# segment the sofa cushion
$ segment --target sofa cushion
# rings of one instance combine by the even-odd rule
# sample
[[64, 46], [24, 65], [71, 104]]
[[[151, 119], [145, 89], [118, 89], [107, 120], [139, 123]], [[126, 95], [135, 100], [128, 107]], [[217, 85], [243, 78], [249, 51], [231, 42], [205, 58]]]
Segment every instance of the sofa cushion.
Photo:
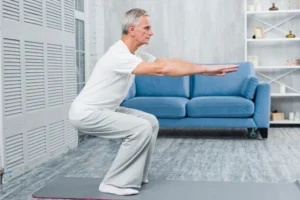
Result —
[[120, 105], [125, 107], [137, 109], [154, 115], [158, 118], [182, 118], [186, 116], [186, 105], [189, 100], [187, 98], [177, 97], [134, 97], [124, 102]]
[[252, 100], [254, 99], [255, 94], [257, 87], [259, 83], [259, 81], [257, 77], [248, 77], [248, 78], [244, 80], [241, 90], [241, 95], [246, 98]]
[[190, 100], [187, 105], [187, 116], [190, 117], [219, 117], [223, 118], [242, 117], [251, 117], [254, 113], [254, 104], [251, 100], [241, 97], [217, 96], [219, 97], [197, 97]]
[[[224, 76], [213, 76], [191, 75], [191, 98], [202, 96], [241, 96], [241, 90], [244, 80], [248, 78], [248, 76], [255, 76], [255, 71], [252, 62], [243, 62], [241, 63], [234, 63], [240, 66], [236, 72], [227, 74]], [[220, 65], [226, 65], [225, 63]], [[209, 64], [208, 67], [212, 67]]]
[[190, 80], [189, 76], [178, 77], [162, 76], [139, 75], [138, 75], [135, 77], [136, 89], [136, 96], [151, 96], [172, 97], [184, 97], [188, 98], [190, 95]]

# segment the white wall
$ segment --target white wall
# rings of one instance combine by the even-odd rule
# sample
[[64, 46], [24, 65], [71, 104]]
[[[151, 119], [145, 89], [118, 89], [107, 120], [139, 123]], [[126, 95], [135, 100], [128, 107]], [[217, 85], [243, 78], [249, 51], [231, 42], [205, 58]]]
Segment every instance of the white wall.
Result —
[[101, 20], [102, 22], [97, 21], [95, 28], [102, 27], [96, 30], [97, 34], [95, 39], [98, 50], [98, 56], [104, 53], [114, 41], [120, 39], [121, 35], [121, 29], [120, 22], [125, 12], [131, 8], [138, 7], [147, 10], [151, 17], [154, 33], [149, 46], [145, 47], [146, 50], [158, 57], [176, 57], [199, 63], [224, 62], [233, 62], [243, 60], [244, 35], [240, 33], [244, 31], [243, 11], [244, 2], [239, 0], [231, 0], [225, 1], [221, 0], [207, 1], [191, 0], [187, 1], [177, 0], [162, 1], [156, 0], [124, 0], [120, 1], [114, 0], [96, 0], [96, 6], [90, 10], [91, 15], [95, 15], [97, 20]]
[[104, 0], [90, 0], [88, 6], [88, 14], [89, 12], [88, 18], [89, 34], [88, 32], [89, 42], [89, 56], [89, 65], [85, 65], [87, 66], [87, 74], [91, 73], [97, 61], [105, 52], [104, 43], [105, 39], [103, 33], [104, 35], [105, 28], [104, 23], [105, 25], [104, 16]]

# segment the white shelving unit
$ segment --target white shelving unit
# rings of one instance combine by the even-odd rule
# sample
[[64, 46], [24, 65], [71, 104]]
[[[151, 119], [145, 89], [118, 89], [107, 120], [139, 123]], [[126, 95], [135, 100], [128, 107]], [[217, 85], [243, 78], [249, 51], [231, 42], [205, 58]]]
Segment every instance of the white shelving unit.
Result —
[[246, 11], [246, 14], [249, 15], [264, 14], [274, 14], [272, 15], [281, 14], [290, 14], [299, 13], [299, 10], [295, 9], [293, 10], [286, 10], [270, 11], [269, 10], [263, 11]]
[[256, 43], [261, 42], [294, 42], [298, 41], [299, 43], [300, 39], [300, 38], [266, 38], [264, 39], [247, 39], [247, 42], [258, 42]]
[[298, 69], [299, 68], [300, 70], [300, 66], [257, 66], [256, 69]]
[[[262, 11], [248, 11], [249, 0], [244, 0], [245, 4], [245, 60], [248, 60], [248, 56], [254, 56], [248, 54], [250, 46], [257, 48], [264, 48], [264, 44], [269, 46], [273, 44], [278, 45], [276, 47], [295, 43], [299, 44], [299, 53], [300, 51], [300, 34], [298, 33], [295, 38], [284, 38], [289, 32], [289, 30], [285, 30], [280, 27], [287, 23], [290, 23], [293, 18], [300, 19], [300, 9], [296, 10], [297, 9], [289, 10], [280, 9], [277, 11], [270, 11], [264, 7]], [[276, 83], [280, 85], [284, 84], [290, 92], [286, 93], [274, 93], [272, 89], [271, 98], [279, 98], [300, 97], [300, 91], [293, 87], [285, 84], [281, 82], [281, 79], [300, 69], [300, 66], [294, 66], [282, 65], [282, 63], [278, 63], [277, 65], [261, 65], [255, 66], [256, 73], [268, 80], [270, 84], [272, 83]], [[269, 32], [274, 31], [281, 32], [282, 37], [267, 37], [260, 39], [254, 39], [251, 37], [255, 34], [249, 35], [249, 29], [253, 30], [253, 27], [250, 27], [248, 23], [249, 19], [253, 20], [261, 25], [257, 25], [266, 27], [263, 29], [264, 35], [268, 34]], [[300, 121], [281, 120], [283, 121], [271, 121], [270, 124], [300, 124]], [[266, 75], [268, 71], [277, 69], [282, 71], [276, 78]], [[279, 23], [273, 24], [268, 21], [273, 18], [278, 18], [281, 20]], [[252, 2], [255, 0], [251, 0], [251, 4]], [[300, 53], [299, 56], [300, 59]]]
[[280, 121], [270, 121], [270, 124], [300, 124], [300, 121], [294, 121], [286, 120], [282, 120]]
[[271, 93], [271, 96], [274, 97], [296, 97], [300, 96], [300, 94], [298, 93], [288, 93], [284, 94], [278, 93]]

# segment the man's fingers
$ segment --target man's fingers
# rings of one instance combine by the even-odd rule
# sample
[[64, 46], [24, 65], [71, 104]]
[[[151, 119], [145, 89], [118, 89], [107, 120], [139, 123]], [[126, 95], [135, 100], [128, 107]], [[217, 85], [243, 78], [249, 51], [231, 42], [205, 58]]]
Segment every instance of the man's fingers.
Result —
[[225, 73], [230, 73], [238, 71], [235, 69], [229, 69], [231, 70], [224, 70]]
[[224, 66], [221, 66], [218, 68], [215, 69], [218, 70], [214, 72], [215, 76], [223, 76], [228, 73], [236, 72], [239, 66], [240, 65], [228, 65]]
[[232, 73], [236, 71], [231, 71], [229, 72], [225, 72], [228, 73]]
[[223, 71], [216, 74], [218, 76], [223, 76], [227, 73]]
[[229, 65], [224, 68], [226, 69], [236, 69], [240, 66], [236, 65]]
[[213, 68], [211, 68], [211, 75], [222, 76], [223, 76], [227, 73], [229, 73], [237, 71], [237, 70], [239, 66], [240, 65], [224, 65], [226, 66], [222, 65], [224, 66], [220, 66]]
[[240, 66], [236, 65], [225, 65], [227, 66], [222, 66], [221, 69], [223, 70], [236, 69]]

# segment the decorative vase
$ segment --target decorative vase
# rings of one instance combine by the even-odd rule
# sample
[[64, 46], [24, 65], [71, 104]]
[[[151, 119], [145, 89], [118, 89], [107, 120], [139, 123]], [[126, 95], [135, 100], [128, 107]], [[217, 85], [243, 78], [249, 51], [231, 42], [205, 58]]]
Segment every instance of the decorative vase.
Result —
[[277, 11], [278, 9], [279, 8], [275, 7], [275, 3], [272, 3], [272, 7], [268, 9], [271, 11]]
[[287, 38], [295, 38], [296, 37], [292, 32], [290, 29], [288, 36], [287, 34], [286, 37]]
[[255, 10], [258, 12], [259, 12], [263, 9], [261, 9], [261, 5], [258, 3], [256, 6]]
[[260, 0], [254, 0], [254, 10], [258, 12], [261, 11], [261, 6], [259, 2], [258, 1]]

